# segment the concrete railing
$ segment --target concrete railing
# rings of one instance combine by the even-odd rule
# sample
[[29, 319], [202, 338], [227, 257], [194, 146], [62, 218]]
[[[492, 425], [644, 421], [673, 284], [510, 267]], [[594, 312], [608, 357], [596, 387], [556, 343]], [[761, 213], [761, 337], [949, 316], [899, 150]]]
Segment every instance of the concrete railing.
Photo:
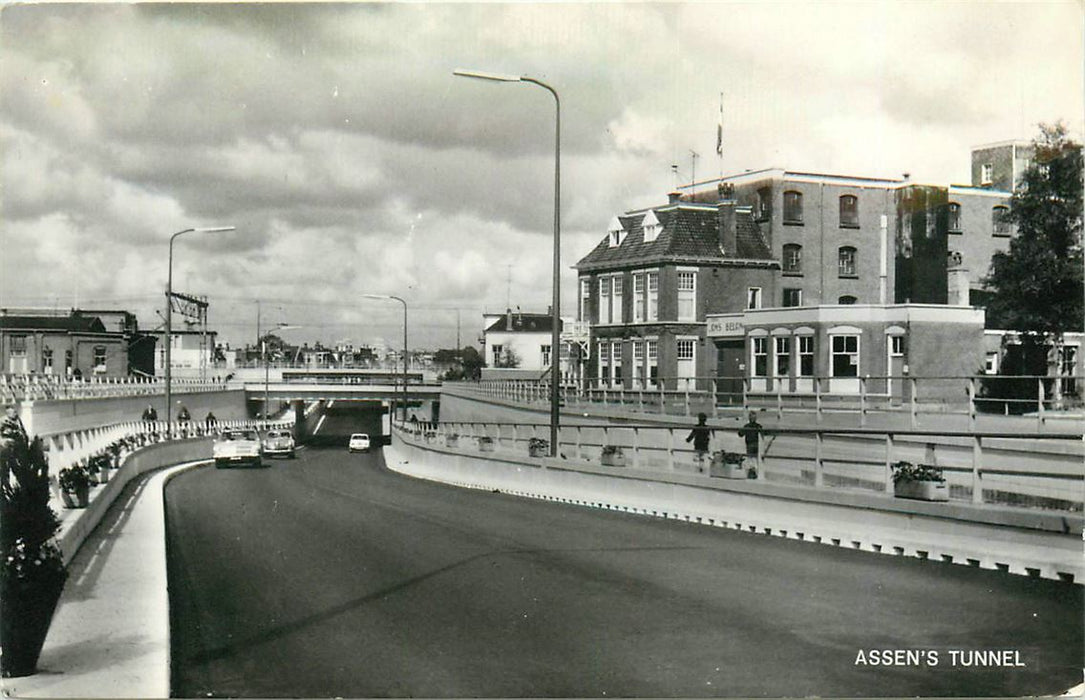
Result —
[[[164, 395], [165, 383], [163, 379], [135, 377], [100, 378], [94, 377], [78, 380], [51, 375], [23, 375], [1, 374], [0, 379], [0, 399], [6, 402], [66, 399], [89, 399], [113, 397], [152, 396]], [[181, 394], [223, 390], [227, 387], [224, 381], [211, 379], [206, 380], [175, 378], [171, 380], [171, 392]]]
[[[1036, 510], [1052, 510], [1080, 515], [1085, 507], [1083, 448], [1080, 436], [1071, 434], [1040, 434], [786, 427], [765, 425], [758, 446], [762, 480], [822, 491], [847, 490], [876, 494], [890, 499], [893, 495], [893, 465], [900, 460], [941, 468], [952, 500], [977, 504], [1011, 505]], [[558, 453], [569, 460], [600, 463], [606, 446], [609, 452], [620, 452], [625, 465], [657, 473], [707, 474], [708, 466], [686, 441], [691, 428], [642, 423], [579, 423], [560, 427]], [[481, 439], [499, 456], [527, 455], [530, 441], [549, 438], [549, 427], [546, 423], [444, 422], [413, 427], [422, 440], [457, 450], [478, 453]], [[745, 441], [737, 435], [738, 424], [715, 423], [713, 427], [713, 449], [745, 454]]]
[[1081, 514], [1047, 513], [958, 502], [936, 503], [889, 498], [879, 494], [841, 489], [817, 489], [769, 480], [723, 479], [692, 472], [666, 471], [638, 466], [612, 467], [591, 459], [530, 457], [526, 445], [530, 437], [526, 426], [514, 437], [508, 427], [492, 453], [479, 448], [477, 435], [473, 441], [458, 434], [456, 445], [448, 445], [449, 432], [443, 428], [414, 430], [396, 426], [385, 462], [395, 471], [456, 486], [502, 492], [520, 496], [673, 519], [879, 553], [909, 556], [1071, 582], [1083, 580], [1085, 565], [1081, 557]]

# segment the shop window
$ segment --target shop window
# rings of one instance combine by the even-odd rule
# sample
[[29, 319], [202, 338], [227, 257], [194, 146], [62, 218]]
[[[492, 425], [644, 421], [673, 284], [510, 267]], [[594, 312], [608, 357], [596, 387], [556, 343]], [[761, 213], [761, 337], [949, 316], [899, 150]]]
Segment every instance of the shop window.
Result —
[[859, 335], [838, 335], [831, 338], [831, 367], [832, 377], [859, 377]]
[[768, 337], [755, 337], [751, 338], [752, 348], [752, 377], [763, 377], [767, 376], [768, 362]]
[[775, 377], [788, 377], [790, 374], [791, 337], [774, 337], [774, 345]]
[[804, 377], [812, 377], [814, 374], [814, 336], [798, 336], [798, 350], [799, 358], [798, 375]]

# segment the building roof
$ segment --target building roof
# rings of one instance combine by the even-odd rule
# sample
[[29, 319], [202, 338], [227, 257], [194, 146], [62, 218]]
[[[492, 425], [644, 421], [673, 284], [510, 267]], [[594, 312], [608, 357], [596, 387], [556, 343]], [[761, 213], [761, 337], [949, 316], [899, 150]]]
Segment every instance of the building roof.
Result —
[[[504, 314], [486, 327], [484, 333], [497, 332], [546, 333], [552, 332], [552, 316], [548, 314], [514, 312], [510, 314]], [[508, 325], [511, 316], [511, 327]]]
[[749, 210], [739, 207], [735, 209], [736, 250], [724, 252], [720, 246], [720, 217], [716, 206], [677, 204], [653, 210], [662, 230], [654, 241], [645, 242], [642, 223], [646, 214], [640, 212], [617, 217], [626, 234], [620, 245], [610, 246], [609, 235], [575, 265], [576, 269], [615, 267], [638, 263], [690, 260], [752, 260], [769, 261], [773, 260], [770, 250]]
[[34, 316], [0, 315], [0, 329], [9, 330], [42, 331], [89, 333], [107, 333], [106, 329], [99, 318], [84, 316]]

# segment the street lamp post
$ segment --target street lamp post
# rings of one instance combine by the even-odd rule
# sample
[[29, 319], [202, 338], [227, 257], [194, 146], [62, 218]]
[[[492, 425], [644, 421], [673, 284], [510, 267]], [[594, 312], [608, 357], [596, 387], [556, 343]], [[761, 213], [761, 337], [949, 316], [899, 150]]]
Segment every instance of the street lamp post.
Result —
[[[264, 424], [265, 430], [269, 424], [269, 360], [267, 354], [267, 342], [265, 338], [261, 340], [261, 353], [265, 369], [264, 395], [263, 410]], [[296, 329], [301, 327], [280, 322], [275, 327], [279, 331]]]
[[171, 397], [172, 364], [171, 357], [172, 333], [172, 271], [173, 245], [176, 238], [187, 233], [212, 233], [232, 231], [236, 228], [232, 226], [225, 227], [189, 228], [171, 235], [169, 242], [168, 275], [166, 293], [165, 336], [165, 418], [168, 425], [171, 421], [172, 402]]
[[403, 390], [402, 413], [402, 419], [405, 424], [407, 418], [408, 376], [407, 372], [408, 358], [407, 313], [407, 304], [405, 300], [397, 296], [389, 295], [363, 294], [363, 298], [393, 300], [400, 302], [403, 306]]
[[560, 130], [560, 100], [558, 94], [554, 88], [539, 80], [526, 76], [502, 75], [470, 70], [458, 69], [452, 73], [456, 76], [501, 82], [524, 82], [534, 84], [550, 92], [555, 101], [555, 153], [553, 239], [552, 322], [550, 368], [551, 385], [550, 390], [550, 442], [551, 456], [558, 456], [558, 437], [560, 414], [559, 408], [560, 318]]

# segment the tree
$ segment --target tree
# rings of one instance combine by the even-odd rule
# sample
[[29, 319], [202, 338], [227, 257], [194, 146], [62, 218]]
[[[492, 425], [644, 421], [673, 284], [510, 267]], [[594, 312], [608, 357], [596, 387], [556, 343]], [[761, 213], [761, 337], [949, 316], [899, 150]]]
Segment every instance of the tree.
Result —
[[502, 368], [518, 368], [521, 363], [521, 359], [518, 354], [511, 348], [507, 348], [499, 356], [495, 358], [495, 367]]
[[1082, 146], [1068, 138], [1065, 126], [1061, 124], [1040, 126], [1041, 133], [1034, 141], [1034, 156], [1011, 200], [1008, 220], [1018, 228], [1006, 252], [996, 252], [992, 258], [989, 274], [983, 281], [991, 292], [987, 313], [990, 327], [1017, 331], [1025, 344], [1051, 346], [1054, 351], [1048, 362], [1059, 362], [1064, 332], [1082, 329], [1085, 324], [1083, 301], [1082, 214], [1083, 165]]

